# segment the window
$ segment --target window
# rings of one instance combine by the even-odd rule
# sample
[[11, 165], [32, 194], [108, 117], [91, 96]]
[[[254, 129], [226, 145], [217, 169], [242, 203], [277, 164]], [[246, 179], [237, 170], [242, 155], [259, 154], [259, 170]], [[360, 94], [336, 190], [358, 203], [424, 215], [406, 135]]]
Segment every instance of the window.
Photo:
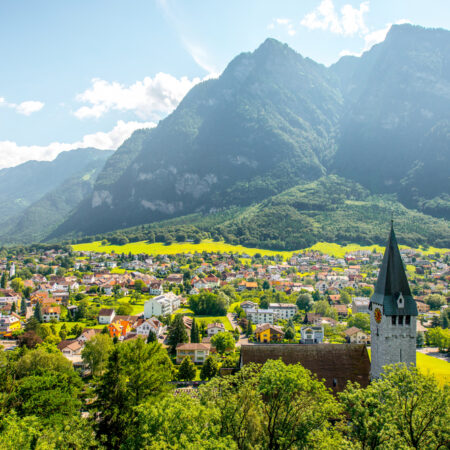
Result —
[[398, 323], [399, 325], [403, 325], [403, 316], [399, 316], [399, 318], [397, 319], [399, 319]]
[[393, 316], [391, 317], [392, 321], [392, 325], [396, 325], [396, 316]]
[[405, 317], [405, 323], [406, 325], [410, 325], [411, 321], [410, 319], [412, 318], [408, 315]]

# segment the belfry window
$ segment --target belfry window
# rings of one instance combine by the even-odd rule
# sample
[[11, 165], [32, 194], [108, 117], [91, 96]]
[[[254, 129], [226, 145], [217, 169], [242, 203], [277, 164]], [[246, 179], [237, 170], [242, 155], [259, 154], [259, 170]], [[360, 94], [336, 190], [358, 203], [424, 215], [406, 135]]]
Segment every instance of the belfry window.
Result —
[[396, 325], [396, 316], [392, 316], [391, 318], [392, 322], [392, 325]]
[[399, 316], [398, 319], [398, 323], [399, 325], [403, 325], [403, 316]]
[[408, 315], [405, 317], [405, 325], [410, 325], [411, 321], [410, 319], [412, 318]]

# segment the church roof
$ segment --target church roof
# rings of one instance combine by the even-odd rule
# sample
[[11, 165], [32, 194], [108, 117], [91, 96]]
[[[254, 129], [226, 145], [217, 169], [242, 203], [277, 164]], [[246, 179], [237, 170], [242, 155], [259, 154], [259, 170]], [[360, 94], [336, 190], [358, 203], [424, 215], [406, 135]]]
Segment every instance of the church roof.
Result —
[[[417, 316], [418, 314], [416, 303], [412, 297], [395, 234], [392, 223], [388, 242], [385, 251], [376, 286], [375, 291], [370, 300], [370, 304], [374, 303], [383, 306], [384, 315], [390, 316], [395, 315], [410, 315]], [[403, 299], [402, 308], [397, 301], [402, 294]]]

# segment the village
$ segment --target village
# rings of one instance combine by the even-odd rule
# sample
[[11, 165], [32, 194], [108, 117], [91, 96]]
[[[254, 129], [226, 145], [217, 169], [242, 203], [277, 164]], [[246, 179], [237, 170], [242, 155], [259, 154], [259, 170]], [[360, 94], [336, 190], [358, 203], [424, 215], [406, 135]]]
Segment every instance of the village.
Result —
[[[115, 341], [124, 341], [140, 337], [159, 341], [170, 353], [175, 364], [180, 365], [187, 356], [200, 369], [210, 355], [217, 354], [225, 365], [236, 367], [239, 363], [239, 350], [242, 345], [280, 343], [303, 344], [338, 344], [353, 343], [370, 345], [369, 299], [373, 292], [382, 254], [368, 251], [356, 251], [339, 258], [312, 251], [297, 253], [287, 260], [275, 256], [217, 253], [202, 253], [155, 256], [92, 252], [76, 252], [69, 248], [9, 255], [0, 262], [2, 272], [0, 296], [0, 332], [5, 350], [25, 345], [31, 347], [42, 341], [54, 343], [65, 357], [84, 373], [89, 373], [89, 366], [82, 355], [87, 341], [99, 334], [105, 334]], [[420, 251], [405, 249], [401, 251], [419, 313], [417, 346], [448, 349], [448, 284], [450, 279], [449, 254], [424, 256]], [[177, 315], [184, 330], [177, 333], [175, 324]]]

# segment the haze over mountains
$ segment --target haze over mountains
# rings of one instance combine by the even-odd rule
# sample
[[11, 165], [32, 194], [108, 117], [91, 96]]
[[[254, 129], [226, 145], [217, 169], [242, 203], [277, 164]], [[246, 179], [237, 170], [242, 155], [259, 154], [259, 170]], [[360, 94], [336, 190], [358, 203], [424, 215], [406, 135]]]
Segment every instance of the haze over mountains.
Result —
[[[258, 243], [297, 248], [313, 239], [376, 241], [383, 239], [367, 222], [381, 224], [393, 209], [405, 220], [403, 231], [412, 244], [426, 243], [450, 247], [450, 179], [450, 31], [407, 25], [392, 26], [385, 41], [360, 57], [344, 57], [330, 69], [302, 56], [277, 40], [267, 39], [255, 52], [238, 55], [219, 77], [194, 86], [174, 112], [153, 129], [136, 131], [105, 163], [100, 157], [50, 186], [22, 196], [20, 181], [12, 197], [1, 186], [3, 174], [12, 172], [0, 171], [0, 190], [8, 221], [0, 238], [4, 242], [24, 242], [96, 234], [196, 213], [195, 223], [200, 224], [204, 215], [235, 211], [222, 226], [222, 234], [249, 236], [249, 226]], [[43, 227], [30, 208], [31, 204], [40, 211], [52, 211], [52, 225]], [[289, 229], [300, 231], [288, 235], [281, 225], [289, 209]], [[81, 189], [82, 171], [92, 168], [87, 185]], [[57, 200], [48, 194], [57, 187], [64, 195]], [[367, 214], [355, 214], [356, 202], [363, 202], [362, 210]], [[339, 201], [329, 203], [337, 194]], [[26, 185], [27, 176], [19, 178]]]

